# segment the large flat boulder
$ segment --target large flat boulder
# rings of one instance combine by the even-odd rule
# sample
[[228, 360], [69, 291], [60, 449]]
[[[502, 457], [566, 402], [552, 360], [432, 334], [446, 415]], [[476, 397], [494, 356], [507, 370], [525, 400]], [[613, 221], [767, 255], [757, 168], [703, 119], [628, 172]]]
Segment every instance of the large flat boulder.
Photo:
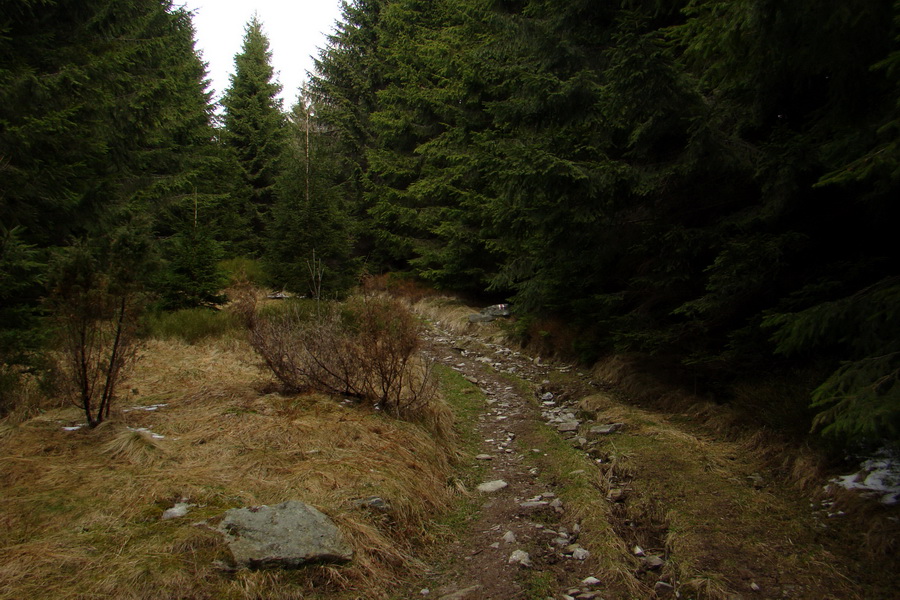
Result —
[[236, 566], [252, 568], [295, 568], [312, 562], [346, 562], [352, 558], [352, 549], [344, 540], [337, 526], [325, 515], [313, 507], [300, 501], [289, 501], [276, 505], [231, 509], [227, 511], [217, 529], [224, 537], [233, 556]]

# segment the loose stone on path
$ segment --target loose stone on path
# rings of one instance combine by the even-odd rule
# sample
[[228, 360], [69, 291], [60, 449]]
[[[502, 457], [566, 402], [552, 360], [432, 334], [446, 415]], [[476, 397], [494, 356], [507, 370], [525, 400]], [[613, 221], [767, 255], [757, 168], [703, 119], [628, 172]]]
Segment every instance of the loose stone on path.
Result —
[[522, 550], [515, 550], [510, 556], [508, 560], [508, 564], [515, 564], [519, 565], [523, 567], [529, 568], [533, 566], [531, 559], [528, 553]]
[[491, 493], [496, 492], [503, 489], [509, 485], [505, 481], [501, 480], [495, 480], [493, 481], [486, 482], [477, 486], [477, 490], [484, 493]]

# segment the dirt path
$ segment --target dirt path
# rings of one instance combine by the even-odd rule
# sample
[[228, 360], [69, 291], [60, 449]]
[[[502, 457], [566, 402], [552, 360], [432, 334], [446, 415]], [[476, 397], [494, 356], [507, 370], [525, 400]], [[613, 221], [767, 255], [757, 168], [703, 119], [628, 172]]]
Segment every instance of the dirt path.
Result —
[[[601, 597], [591, 577], [589, 552], [579, 544], [580, 525], [576, 517], [568, 513], [565, 504], [530, 459], [545, 452], [526, 443], [541, 419], [531, 395], [543, 393], [547, 405], [556, 405], [549, 390], [551, 368], [518, 352], [468, 336], [456, 336], [444, 331], [432, 330], [428, 353], [436, 360], [458, 371], [485, 396], [485, 408], [474, 427], [481, 440], [480, 453], [474, 459], [485, 464], [484, 489], [474, 491], [481, 505], [477, 517], [467, 524], [464, 534], [447, 549], [445, 559], [431, 578], [431, 584], [418, 590], [418, 597], [446, 600], [513, 600], [542, 597], [565, 598], [564, 594], [574, 594], [582, 600]], [[560, 579], [569, 581], [564, 590], [555, 590]]]
[[674, 416], [656, 414], [620, 403], [586, 374], [570, 368], [551, 367], [502, 346], [436, 329], [429, 334], [429, 355], [462, 374], [484, 398], [483, 410], [473, 426], [481, 442], [475, 461], [484, 466], [483, 491], [471, 490], [478, 507], [458, 536], [433, 563], [433, 569], [398, 597], [449, 600], [521, 600], [617, 598], [709, 598], [735, 600], [755, 598], [891, 598], [891, 577], [874, 577], [865, 557], [847, 549], [842, 554], [833, 539], [838, 526], [826, 521], [823, 509], [798, 496], [785, 493], [760, 470], [758, 462], [738, 444], [708, 439]]
[[[564, 505], [555, 492], [538, 479], [539, 471], [526, 460], [527, 453], [540, 450], [523, 447], [523, 439], [534, 424], [537, 416], [530, 400], [520, 387], [503, 377], [502, 373], [513, 374], [537, 388], [545, 381], [550, 369], [499, 345], [486, 345], [471, 337], [455, 337], [445, 332], [435, 332], [432, 338], [431, 356], [461, 373], [485, 395], [485, 409], [473, 426], [482, 441], [479, 455], [474, 459], [486, 463], [483, 486], [489, 491], [475, 491], [483, 500], [477, 518], [470, 522], [464, 537], [456, 541], [447, 553], [450, 558], [435, 579], [436, 588], [420, 590], [421, 597], [434, 597], [444, 600], [483, 599], [509, 600], [533, 597], [523, 573], [567, 560], [578, 561], [570, 557], [577, 548], [565, 549], [577, 543], [579, 525], [566, 518]], [[554, 539], [567, 542], [558, 553], [535, 553]]]

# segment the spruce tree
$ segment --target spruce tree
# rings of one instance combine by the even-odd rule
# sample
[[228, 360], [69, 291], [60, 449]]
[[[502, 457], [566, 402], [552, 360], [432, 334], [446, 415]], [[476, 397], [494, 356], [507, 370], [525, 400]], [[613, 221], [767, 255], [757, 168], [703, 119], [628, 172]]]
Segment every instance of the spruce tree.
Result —
[[454, 0], [442, 0], [435, 2], [395, 2], [385, 12], [381, 23], [385, 85], [377, 95], [378, 109], [372, 117], [375, 142], [370, 151], [371, 215], [378, 227], [383, 255], [440, 287], [481, 292], [495, 268], [496, 257], [486, 242], [494, 237], [487, 223], [485, 189], [476, 137], [489, 123], [483, 104], [487, 96], [484, 83], [485, 38], [496, 31], [492, 11], [487, 6]]
[[158, 238], [163, 265], [155, 279], [156, 290], [165, 309], [216, 304], [223, 299], [220, 293], [223, 279], [217, 265], [223, 254], [219, 239], [222, 221], [228, 206], [229, 179], [221, 175], [229, 167], [223, 148], [217, 143], [213, 124], [213, 106], [206, 76], [206, 68], [195, 51], [193, 26], [188, 13], [180, 10], [173, 12], [173, 38], [170, 42], [171, 55], [165, 69], [172, 80], [170, 86], [178, 110], [166, 110], [154, 152], [158, 158], [160, 172], [154, 179], [155, 183], [143, 194], [155, 213], [154, 234]]
[[[352, 243], [351, 230], [346, 213], [342, 208], [340, 187], [335, 181], [341, 168], [339, 155], [333, 138], [328, 136], [316, 117], [314, 105], [308, 104], [309, 97], [302, 97], [291, 112], [288, 125], [288, 137], [285, 154], [285, 168], [276, 185], [276, 199], [265, 258], [267, 272], [274, 286], [303, 294], [338, 294], [346, 290], [353, 282], [353, 266], [350, 257]], [[324, 269], [320, 285], [312, 283], [318, 269]]]
[[[30, 305], [47, 292], [38, 290], [49, 255], [77, 240], [83, 251], [100, 250], [113, 231], [121, 232], [124, 239], [139, 240], [145, 260], [157, 257], [155, 237], [171, 235], [188, 196], [210, 201], [216, 196], [213, 183], [222, 167], [216, 165], [209, 97], [205, 89], [205, 69], [194, 51], [190, 15], [167, 0], [88, 0], [84, 2], [35, 2], [16, 0], [4, 4], [0, 43], [0, 147], [3, 175], [0, 179], [0, 231], [15, 232], [5, 237], [0, 277], [17, 276], [27, 266], [28, 294], [22, 293], [16, 303]], [[144, 268], [140, 281], [130, 281], [132, 275], [121, 270], [96, 274], [113, 287], [127, 283], [133, 289], [146, 283]], [[102, 265], [103, 260], [84, 263]]]
[[[338, 44], [323, 57], [315, 89], [328, 90], [330, 126], [346, 137], [347, 123], [360, 124], [363, 158], [353, 162], [366, 174], [365, 208], [384, 263], [456, 288], [487, 281], [497, 294], [511, 294], [521, 313], [560, 315], [581, 329], [583, 350], [629, 352], [683, 366], [697, 386], [723, 392], [730, 382], [800, 365], [822, 368], [821, 384], [813, 396], [821, 427], [844, 436], [897, 436], [897, 248], [895, 232], [898, 190], [897, 147], [900, 3], [883, 0], [800, 0], [784, 5], [761, 0], [710, 0], [599, 2], [590, 0], [483, 3], [472, 0], [398, 0], [347, 5], [354, 8], [379, 5], [373, 13], [352, 12], [353, 24], [338, 31]], [[351, 69], [356, 56], [377, 75], [377, 82]]]
[[321, 133], [331, 139], [339, 167], [335, 173], [333, 183], [340, 190], [342, 204], [353, 225], [357, 254], [369, 255], [374, 246], [375, 229], [362, 224], [368, 221], [369, 199], [365, 195], [366, 177], [369, 170], [367, 152], [373, 141], [371, 117], [376, 108], [376, 94], [383, 86], [383, 61], [379, 46], [381, 14], [387, 2], [383, 0], [354, 0], [342, 2], [342, 15], [315, 63], [315, 72], [310, 74], [308, 92], [316, 105], [316, 119], [322, 129]]
[[284, 118], [281, 101], [277, 96], [282, 87], [274, 80], [269, 43], [258, 17], [254, 15], [246, 27], [241, 52], [235, 56], [235, 72], [231, 75], [230, 84], [223, 97], [224, 119], [223, 141], [238, 168], [240, 176], [232, 195], [232, 207], [243, 217], [237, 224], [246, 223], [248, 230], [230, 232], [237, 249], [255, 255], [262, 254], [272, 206], [275, 201], [275, 185], [279, 172], [279, 162], [284, 146]]

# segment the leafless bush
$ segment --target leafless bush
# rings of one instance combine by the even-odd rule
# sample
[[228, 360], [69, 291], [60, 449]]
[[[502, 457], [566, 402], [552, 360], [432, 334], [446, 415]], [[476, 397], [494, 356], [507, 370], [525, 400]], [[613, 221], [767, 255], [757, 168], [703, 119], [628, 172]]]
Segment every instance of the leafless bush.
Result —
[[108, 277], [83, 269], [71, 268], [77, 274], [58, 285], [50, 302], [59, 337], [61, 358], [58, 367], [61, 382], [68, 396], [84, 412], [87, 424], [92, 428], [107, 419], [120, 381], [137, 359], [138, 345], [135, 333], [141, 302], [140, 294], [126, 289], [115, 289]]
[[251, 323], [250, 340], [277, 378], [289, 388], [298, 391], [317, 391], [357, 398], [379, 407], [399, 417], [414, 414], [433, 397], [434, 387], [430, 364], [416, 359], [419, 343], [420, 325], [408, 309], [395, 299], [369, 298], [354, 299], [321, 312], [314, 317], [297, 306], [273, 316], [257, 316]]
[[88, 426], [94, 427], [108, 418], [117, 388], [128, 369], [139, 358], [136, 331], [139, 317], [146, 300], [143, 296], [144, 286], [150, 275], [152, 239], [145, 224], [136, 218], [104, 232], [103, 236], [76, 240], [55, 253], [49, 271], [50, 292], [46, 304], [55, 323], [59, 336], [61, 360], [60, 381], [69, 388], [72, 400], [84, 411]]

